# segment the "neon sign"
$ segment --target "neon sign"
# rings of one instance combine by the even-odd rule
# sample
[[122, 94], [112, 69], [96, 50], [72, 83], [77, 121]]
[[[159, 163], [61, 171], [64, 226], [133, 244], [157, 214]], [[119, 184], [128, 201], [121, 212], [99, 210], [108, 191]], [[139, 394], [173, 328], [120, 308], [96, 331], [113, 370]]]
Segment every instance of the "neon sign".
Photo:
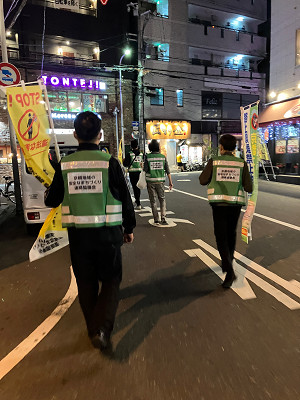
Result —
[[107, 83], [96, 80], [88, 80], [81, 78], [67, 77], [47, 76], [43, 75], [42, 78], [45, 84], [46, 85], [50, 85], [55, 87], [60, 86], [62, 86], [68, 88], [72, 87], [77, 88], [86, 89], [106, 90], [106, 84]]
[[106, 5], [108, 1], [109, 0], [100, 0], [103, 5]]
[[[76, 118], [77, 114], [75, 113], [64, 113], [52, 112], [51, 115], [53, 119], [71, 120], [74, 120]], [[95, 114], [97, 115], [100, 120], [101, 118], [102, 117], [98, 114]]]

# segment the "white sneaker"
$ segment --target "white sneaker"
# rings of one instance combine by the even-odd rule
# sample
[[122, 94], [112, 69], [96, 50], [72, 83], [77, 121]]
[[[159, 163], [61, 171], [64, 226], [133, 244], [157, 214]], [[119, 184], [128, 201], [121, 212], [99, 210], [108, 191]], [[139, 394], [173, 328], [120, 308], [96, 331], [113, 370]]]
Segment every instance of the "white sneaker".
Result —
[[139, 205], [134, 208], [137, 210], [141, 210], [143, 208], [141, 207], [143, 206]]

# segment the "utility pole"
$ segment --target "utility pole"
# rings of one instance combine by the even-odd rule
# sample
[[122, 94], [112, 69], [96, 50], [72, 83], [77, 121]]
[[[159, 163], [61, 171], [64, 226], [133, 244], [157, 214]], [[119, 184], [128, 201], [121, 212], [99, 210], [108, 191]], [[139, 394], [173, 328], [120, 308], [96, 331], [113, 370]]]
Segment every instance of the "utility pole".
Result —
[[[10, 142], [12, 157], [12, 166], [13, 170], [14, 186], [16, 202], [16, 214], [22, 214], [22, 202], [21, 193], [19, 172], [17, 156], [17, 149], [16, 138], [12, 122], [10, 117], [8, 113], [9, 130], [10, 134]], [[6, 41], [6, 35], [5, 28], [4, 15], [3, 0], [0, 0], [0, 30], [1, 44], [2, 58], [2, 62], [8, 63], [8, 57]]]
[[116, 155], [118, 158], [119, 145], [118, 128], [118, 115], [119, 111], [117, 107], [116, 106], [113, 112], [114, 117], [115, 116], [116, 132], [116, 145], [117, 143]]

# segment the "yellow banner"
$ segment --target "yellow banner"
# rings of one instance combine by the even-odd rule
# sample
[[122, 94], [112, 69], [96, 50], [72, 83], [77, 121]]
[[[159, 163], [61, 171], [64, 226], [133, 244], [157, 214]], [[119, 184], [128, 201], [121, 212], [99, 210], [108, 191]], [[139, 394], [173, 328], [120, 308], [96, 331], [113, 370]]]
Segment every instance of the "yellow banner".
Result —
[[121, 139], [119, 144], [118, 157], [119, 160], [122, 165], [123, 163], [123, 159], [122, 144], [122, 139]]
[[186, 121], [180, 121], [154, 120], [146, 122], [146, 131], [148, 139], [186, 139], [190, 138], [191, 134], [191, 123]]
[[54, 170], [50, 164], [48, 154], [50, 143], [48, 114], [45, 108], [42, 91], [38, 85], [33, 86], [17, 87], [8, 87], [6, 90], [8, 110], [21, 148], [24, 155], [25, 161], [29, 170], [45, 187], [49, 187], [52, 181], [54, 174]]
[[68, 244], [68, 238], [67, 229], [62, 228], [61, 217], [61, 206], [60, 206], [51, 210], [42, 227], [36, 240], [31, 249], [29, 253], [29, 258], [30, 262], [34, 261], [40, 258], [50, 254], [60, 249]]

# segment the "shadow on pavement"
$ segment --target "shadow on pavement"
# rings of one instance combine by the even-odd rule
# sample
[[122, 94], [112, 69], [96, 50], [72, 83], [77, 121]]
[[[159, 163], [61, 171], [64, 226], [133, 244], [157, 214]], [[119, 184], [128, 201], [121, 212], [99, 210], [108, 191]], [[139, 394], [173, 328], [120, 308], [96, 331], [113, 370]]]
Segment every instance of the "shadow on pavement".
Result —
[[[150, 278], [145, 281], [135, 285], [121, 290], [120, 299], [143, 295], [143, 298], [135, 303], [132, 307], [118, 315], [113, 333], [120, 331], [135, 322], [119, 342], [116, 347], [113, 357], [116, 361], [123, 362], [127, 360], [132, 352], [134, 352], [149, 334], [161, 317], [178, 312], [194, 301], [213, 292], [217, 292], [220, 280], [213, 272], [208, 269], [204, 269], [192, 274], [183, 274], [190, 264], [190, 260], [186, 260], [169, 268], [155, 272]], [[219, 295], [223, 295], [225, 290], [220, 290]]]

